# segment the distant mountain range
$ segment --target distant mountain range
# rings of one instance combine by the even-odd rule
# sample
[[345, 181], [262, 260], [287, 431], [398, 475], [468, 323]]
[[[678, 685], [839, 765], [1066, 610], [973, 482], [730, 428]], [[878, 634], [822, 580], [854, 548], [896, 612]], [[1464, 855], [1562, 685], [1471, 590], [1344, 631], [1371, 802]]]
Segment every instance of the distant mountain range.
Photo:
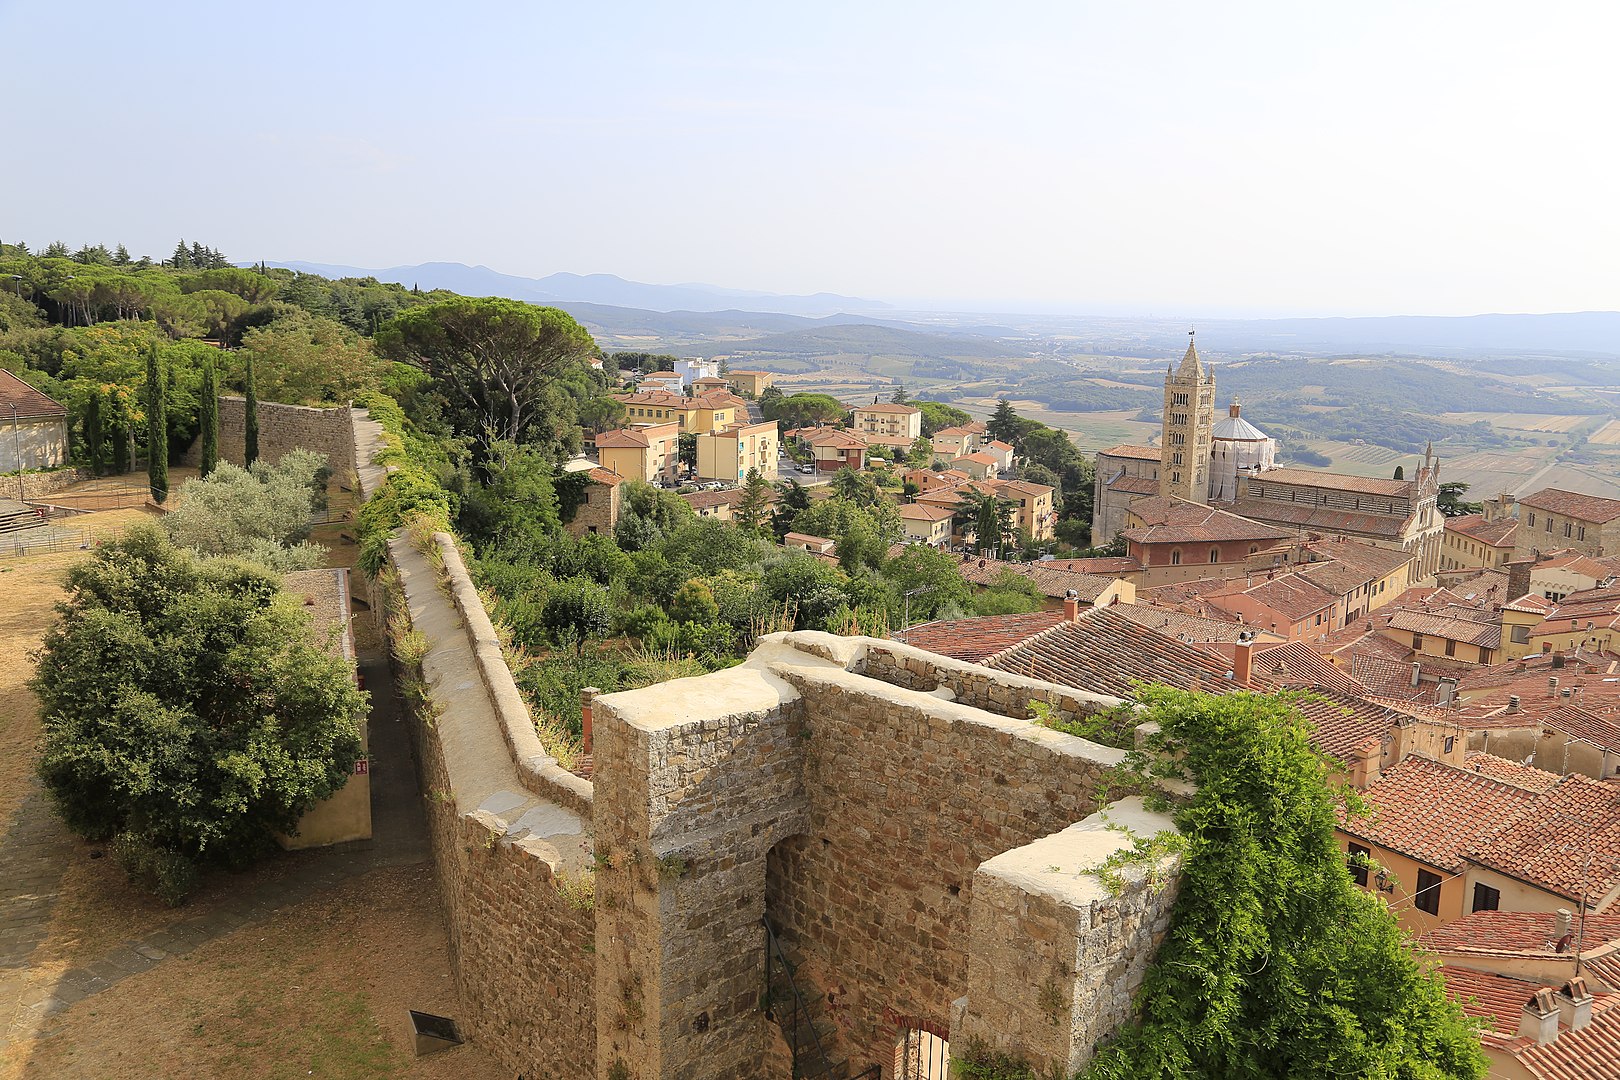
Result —
[[724, 288], [696, 283], [657, 285], [626, 280], [611, 274], [555, 273], [542, 278], [526, 278], [500, 273], [487, 267], [443, 262], [375, 269], [294, 261], [265, 264], [333, 278], [365, 277], [427, 289], [441, 288], [471, 296], [496, 296], [547, 304], [576, 302], [660, 312], [680, 311], [709, 312], [743, 308], [778, 313], [824, 316], [835, 314], [891, 310], [891, 306], [882, 302], [828, 293], [786, 295]]

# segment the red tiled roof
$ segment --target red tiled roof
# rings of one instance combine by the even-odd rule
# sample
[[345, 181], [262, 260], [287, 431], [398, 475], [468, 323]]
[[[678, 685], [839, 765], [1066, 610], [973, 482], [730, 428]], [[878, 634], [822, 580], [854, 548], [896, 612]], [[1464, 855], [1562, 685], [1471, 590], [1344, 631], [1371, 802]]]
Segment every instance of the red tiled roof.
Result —
[[600, 433], [595, 436], [595, 445], [599, 448], [645, 448], [651, 445], [646, 435], [633, 429], [619, 429]]
[[[1449, 953], [1475, 953], [1483, 955], [1555, 955], [1554, 944], [1558, 938], [1554, 912], [1478, 911], [1425, 931], [1417, 939], [1417, 944], [1427, 951]], [[1598, 944], [1620, 939], [1620, 914], [1591, 912], [1586, 917], [1584, 949], [1589, 950]]]
[[1254, 497], [1243, 497], [1229, 504], [1232, 512], [1253, 520], [1287, 525], [1300, 530], [1313, 530], [1328, 533], [1348, 533], [1374, 536], [1392, 540], [1400, 538], [1411, 519], [1411, 513], [1402, 516], [1334, 510], [1306, 504]]
[[811, 436], [806, 440], [810, 446], [818, 448], [829, 447], [836, 449], [864, 449], [867, 445], [865, 440], [851, 433], [838, 429], [826, 429]]
[[1143, 569], [1136, 560], [1124, 557], [1098, 557], [1096, 558], [1061, 559], [1048, 561], [1046, 565], [1052, 568], [1101, 575], [1119, 575], [1139, 572]]
[[1234, 579], [1226, 588], [1208, 593], [1204, 599], [1219, 607], [1224, 597], [1244, 596], [1292, 620], [1298, 620], [1321, 611], [1336, 604], [1342, 595], [1325, 589], [1307, 577], [1295, 572], [1248, 583], [1241, 579]]
[[1604, 523], [1620, 518], [1620, 501], [1553, 488], [1546, 488], [1519, 499], [1520, 506], [1541, 510], [1584, 521]]
[[1126, 494], [1142, 495], [1152, 497], [1157, 495], [1159, 488], [1159, 481], [1149, 478], [1123, 475], [1107, 485], [1108, 489]]
[[1513, 1039], [1510, 1051], [1536, 1080], [1612, 1080], [1620, 1075], [1620, 994], [1600, 994], [1595, 996], [1591, 1021], [1579, 1031], [1561, 1029], [1555, 1041], [1540, 1046], [1527, 1039]]
[[1390, 614], [1390, 630], [1405, 630], [1418, 635], [1480, 646], [1487, 649], [1499, 648], [1502, 643], [1502, 623], [1481, 622], [1458, 615], [1456, 607], [1449, 607], [1441, 612], [1422, 612], [1418, 610], [1393, 610]]
[[1446, 531], [1461, 534], [1488, 546], [1497, 547], [1512, 547], [1518, 526], [1517, 519], [1505, 518], [1489, 521], [1480, 513], [1447, 518], [1444, 526]]
[[1504, 823], [1520, 812], [1537, 796], [1531, 792], [1473, 771], [1412, 755], [1384, 772], [1362, 795], [1374, 810], [1373, 817], [1345, 819], [1340, 826], [1345, 833], [1395, 851], [1442, 870], [1458, 872], [1464, 868], [1464, 856], [1497, 835]]
[[1292, 641], [1269, 645], [1257, 645], [1251, 660], [1251, 671], [1278, 687], [1321, 689], [1330, 689], [1351, 693], [1364, 693], [1367, 688], [1352, 676], [1325, 659], [1310, 646], [1302, 642]]
[[617, 473], [600, 467], [592, 467], [588, 472], [589, 479], [594, 483], [600, 484], [611, 487], [618, 486], [625, 479]]
[[626, 404], [686, 408], [689, 404], [689, 399], [680, 394], [656, 389], [618, 396], [618, 400]]
[[954, 512], [947, 508], [917, 503], [911, 503], [900, 507], [899, 516], [903, 519], [927, 521], [933, 522], [952, 517]]
[[858, 414], [864, 412], [883, 414], [907, 415], [920, 414], [920, 409], [910, 405], [890, 403], [874, 403], [854, 407], [853, 412]]
[[1359, 751], [1371, 751], [1380, 747], [1384, 739], [1396, 725], [1397, 717], [1388, 709], [1367, 701], [1353, 694], [1321, 691], [1320, 696], [1299, 702], [1295, 706], [1311, 726], [1311, 741], [1321, 751], [1343, 761], [1348, 761]]
[[1447, 964], [1440, 971], [1448, 997], [1458, 1002], [1467, 1016], [1485, 1019], [1491, 1029], [1506, 1035], [1516, 1035], [1521, 1013], [1526, 1003], [1544, 985], [1498, 974], [1455, 967]]
[[[1120, 614], [1141, 626], [1158, 631], [1190, 643], [1201, 644], [1216, 642], [1236, 642], [1240, 635], [1256, 633], [1254, 628], [1237, 622], [1208, 618], [1164, 607], [1135, 604], [1120, 604], [1115, 607]], [[1276, 640], [1268, 634], [1268, 639]]]
[[1537, 798], [1535, 806], [1508, 823], [1495, 837], [1470, 855], [1470, 860], [1572, 900], [1604, 897], [1620, 880], [1620, 791], [1587, 777], [1571, 774]]
[[1162, 462], [1163, 458], [1162, 448], [1129, 444], [1121, 444], [1107, 449], [1098, 451], [1099, 456], [1115, 457]]
[[964, 461], [971, 462], [982, 465], [991, 464], [997, 464], [998, 460], [995, 456], [981, 452], [970, 453], [953, 459], [953, 463]]
[[10, 372], [0, 368], [0, 405], [0, 412], [10, 419], [12, 406], [16, 407], [16, 415], [19, 419], [30, 418], [65, 416], [67, 411], [65, 407]]
[[1350, 674], [1371, 691], [1392, 692], [1398, 696], [1414, 689], [1411, 684], [1412, 667], [1410, 662], [1393, 660], [1368, 653], [1351, 653]]
[[985, 445], [995, 448], [1000, 451], [1010, 451], [1015, 449], [1012, 445], [999, 440], [993, 440]]
[[962, 575], [970, 583], [981, 586], [993, 586], [1005, 570], [1030, 579], [1043, 594], [1052, 599], [1064, 599], [1070, 590], [1075, 591], [1082, 603], [1093, 603], [1114, 585], [1115, 579], [1105, 576], [1052, 569], [1041, 563], [1010, 563], [986, 557], [963, 555], [959, 568]]
[[1226, 673], [1231, 669], [1225, 660], [1206, 650], [1180, 642], [1173, 637], [1135, 624], [1113, 607], [1086, 609], [1076, 621], [1063, 623], [984, 660], [986, 667], [1091, 691], [1118, 696], [1130, 696], [1133, 682], [1161, 683], [1185, 689], [1220, 693], [1234, 688]]
[[1548, 790], [1559, 781], [1561, 775], [1515, 761], [1509, 760], [1480, 751], [1469, 751], [1465, 756], [1464, 767], [1487, 776], [1533, 791], [1540, 792]]
[[1142, 522], [1141, 526], [1124, 529], [1120, 534], [1133, 543], [1205, 543], [1209, 542], [1282, 539], [1292, 535], [1289, 531], [1243, 518], [1212, 507], [1167, 496], [1135, 500], [1129, 505], [1128, 515]]
[[1505, 610], [1510, 610], [1516, 612], [1545, 615], [1554, 609], [1554, 603], [1540, 595], [1531, 593], [1503, 605]]
[[1065, 616], [1061, 610], [1045, 610], [1035, 612], [952, 620], [938, 620], [913, 626], [908, 631], [890, 636], [919, 648], [967, 662], [977, 663], [1062, 622]]
[[1259, 482], [1328, 489], [1338, 491], [1382, 496], [1401, 497], [1410, 495], [1416, 482], [1411, 480], [1389, 480], [1316, 470], [1281, 467], [1256, 474], [1253, 479]]

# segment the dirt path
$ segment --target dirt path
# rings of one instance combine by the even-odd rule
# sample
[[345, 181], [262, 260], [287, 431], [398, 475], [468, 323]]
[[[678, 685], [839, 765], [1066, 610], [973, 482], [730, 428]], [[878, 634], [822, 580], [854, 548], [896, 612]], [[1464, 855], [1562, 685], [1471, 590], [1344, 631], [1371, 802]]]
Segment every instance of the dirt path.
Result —
[[[477, 1047], [461, 1047], [439, 1058], [412, 1059], [405, 1008], [458, 1014], [409, 739], [379, 638], [364, 615], [355, 621], [361, 668], [374, 697], [371, 721], [373, 840], [275, 856], [244, 874], [215, 873], [183, 908], [169, 908], [131, 885], [102, 847], [78, 841], [58, 823], [32, 771], [39, 731], [36, 701], [26, 688], [32, 651], [49, 623], [65, 571], [82, 553], [0, 561], [0, 586], [9, 602], [0, 612], [0, 735], [11, 752], [0, 756], [0, 1080], [25, 1077], [282, 1076], [473, 1078], [504, 1076]], [[100, 536], [114, 532], [146, 513], [127, 509], [75, 518]], [[333, 528], [333, 564], [353, 561]]]

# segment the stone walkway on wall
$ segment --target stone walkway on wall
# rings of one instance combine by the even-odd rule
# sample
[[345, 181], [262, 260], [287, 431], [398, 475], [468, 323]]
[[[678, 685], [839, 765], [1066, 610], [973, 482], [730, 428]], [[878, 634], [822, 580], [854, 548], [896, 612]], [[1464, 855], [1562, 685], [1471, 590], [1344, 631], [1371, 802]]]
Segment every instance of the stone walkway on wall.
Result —
[[369, 498], [381, 484], [386, 476], [388, 470], [383, 466], [374, 464], [375, 458], [387, 445], [382, 424], [370, 418], [369, 410], [361, 408], [352, 408], [351, 415], [354, 437], [357, 472], [362, 497]]
[[0, 904], [0, 1043], [33, 1034], [41, 1020], [128, 977], [150, 970], [172, 956], [185, 955], [204, 942], [225, 935], [356, 876], [383, 867], [421, 863], [430, 874], [426, 826], [406, 725], [385, 658], [380, 651], [362, 653], [359, 667], [372, 694], [371, 730], [373, 839], [276, 856], [287, 872], [262, 885], [165, 929], [125, 943], [109, 953], [67, 971], [53, 981], [30, 974], [29, 957], [47, 936], [65, 863], [75, 856], [76, 844], [55, 816], [45, 793], [37, 788], [19, 809], [12, 827], [0, 843], [0, 881], [6, 884]]

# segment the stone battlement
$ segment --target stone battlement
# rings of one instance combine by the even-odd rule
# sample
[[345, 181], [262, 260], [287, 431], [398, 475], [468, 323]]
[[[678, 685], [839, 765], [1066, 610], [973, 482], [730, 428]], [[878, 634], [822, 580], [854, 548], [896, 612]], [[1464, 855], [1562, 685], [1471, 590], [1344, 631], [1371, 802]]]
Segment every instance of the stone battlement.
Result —
[[[827, 1047], [857, 1069], [880, 1062], [886, 1078], [903, 1027], [974, 1037], [1042, 1064], [1078, 1065], [1128, 1014], [1130, 997], [1166, 924], [1175, 889], [1148, 889], [1145, 867], [1116, 898], [1089, 871], [1131, 840], [1099, 817], [1099, 797], [1124, 753], [1028, 722], [1030, 699], [1075, 716], [1117, 706], [1119, 701], [956, 662], [893, 642], [801, 631], [763, 638], [739, 667], [594, 699], [595, 782], [566, 774], [540, 748], [476, 592], [449, 537], [435, 538], [444, 573], [402, 538], [391, 549], [414, 624], [431, 642], [422, 666], [437, 719], [418, 732], [438, 869], [471, 1033], [519, 1072], [603, 1079], [621, 1062], [631, 1078], [788, 1076], [783, 1040], [760, 1006], [766, 966], [762, 919], [768, 917], [805, 978], [826, 992]], [[1170, 826], [1129, 799], [1109, 813], [1138, 834]], [[1005, 980], [1005, 972], [1039, 960], [1041, 981]]]

